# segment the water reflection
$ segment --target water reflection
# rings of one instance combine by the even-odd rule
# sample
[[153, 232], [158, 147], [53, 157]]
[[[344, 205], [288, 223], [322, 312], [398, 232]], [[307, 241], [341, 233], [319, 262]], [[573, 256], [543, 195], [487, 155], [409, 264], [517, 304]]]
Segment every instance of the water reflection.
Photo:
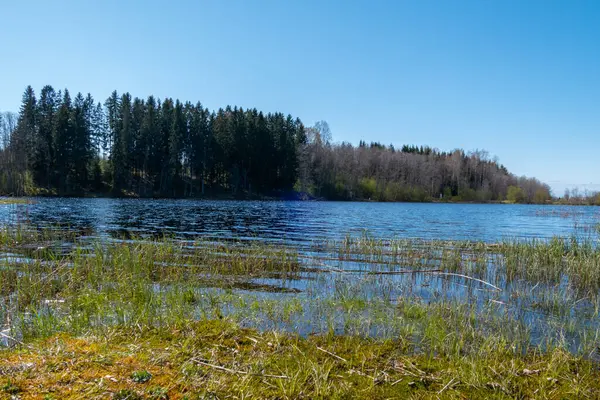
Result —
[[553, 236], [595, 235], [600, 214], [597, 207], [514, 205], [442, 204], [310, 202], [213, 201], [187, 200], [40, 198], [29, 205], [7, 206], [0, 207], [0, 220], [6, 222], [28, 221], [35, 226], [62, 226], [93, 232], [99, 236], [121, 236], [125, 233], [147, 235], [172, 234], [181, 237], [199, 236], [217, 238], [240, 238], [302, 244], [329, 238], [339, 239], [349, 233], [354, 234], [366, 231], [376, 236], [452, 240], [481, 240], [492, 242], [508, 237], [535, 238], [549, 238]]
[[[502, 292], [492, 291], [473, 280], [423, 273], [388, 275], [373, 273], [403, 266], [400, 257], [381, 265], [357, 254], [343, 258], [336, 250], [317, 246], [323, 239], [339, 239], [348, 234], [360, 234], [365, 231], [383, 238], [410, 238], [496, 242], [506, 237], [547, 238], [554, 236], [597, 235], [598, 207], [565, 207], [517, 205], [337, 203], [232, 201], [85, 199], [38, 199], [33, 205], [0, 207], [0, 220], [11, 223], [27, 220], [32, 226], [60, 226], [78, 230], [85, 236], [118, 237], [174, 235], [181, 238], [241, 239], [290, 244], [301, 248], [302, 273], [293, 279], [274, 274], [257, 277], [230, 277], [230, 286], [246, 296], [250, 293], [260, 299], [276, 299], [278, 304], [293, 297], [304, 305], [283, 328], [306, 334], [327, 330], [332, 317], [336, 333], [347, 328], [347, 324], [365, 317], [368, 334], [376, 335], [376, 329], [387, 329], [389, 322], [398, 320], [398, 306], [402, 299], [416, 299], [429, 303], [452, 301], [474, 304], [482, 318], [504, 316], [510, 320], [524, 322], [531, 330], [531, 343], [538, 344], [549, 336], [566, 337], [573, 347], [578, 345], [589, 329], [595, 334], [600, 327], [597, 315], [598, 304], [576, 292], [564, 282], [553, 286], [520, 279], [510, 281], [496, 269], [499, 258], [491, 260], [479, 273], [478, 260], [471, 261], [469, 273], [503, 288]], [[425, 266], [431, 269], [439, 266], [444, 253], [436, 243], [429, 249], [419, 249], [417, 243], [407, 248], [419, 258], [433, 254]], [[7, 265], [28, 262], [19, 254], [4, 254]], [[259, 313], [254, 320], [258, 327], [267, 329], [270, 316]], [[222, 305], [231, 312], [246, 312], [227, 299]], [[220, 293], [224, 280], [220, 275], [212, 279], [220, 284], [214, 291]], [[379, 320], [371, 321], [363, 313], [372, 312]], [[271, 322], [278, 327], [285, 323], [275, 317]], [[364, 304], [364, 308], [352, 308], [353, 301]], [[36, 249], [29, 249], [27, 255], [34, 257]], [[323, 311], [326, 305], [330, 305], [330, 315]], [[350, 304], [343, 315], [344, 301]], [[198, 290], [212, 292], [202, 286]]]

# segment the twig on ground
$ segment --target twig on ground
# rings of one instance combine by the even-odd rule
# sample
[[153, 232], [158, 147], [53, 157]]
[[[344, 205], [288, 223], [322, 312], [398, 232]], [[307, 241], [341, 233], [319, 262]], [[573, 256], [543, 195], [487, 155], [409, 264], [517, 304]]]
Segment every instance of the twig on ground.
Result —
[[198, 364], [202, 365], [218, 370], [234, 374], [246, 375], [262, 377], [282, 379], [289, 379], [289, 377], [285, 375], [279, 375], [263, 374], [247, 372], [248, 371], [235, 370], [217, 365], [208, 363], [198, 359], [194, 358], [191, 360]]
[[347, 360], [327, 350], [320, 347], [317, 347], [318, 350], [323, 352], [331, 356], [344, 362], [348, 362]]
[[455, 378], [452, 378], [440, 391], [439, 390], [437, 394], [440, 395], [442, 393], [454, 382]]

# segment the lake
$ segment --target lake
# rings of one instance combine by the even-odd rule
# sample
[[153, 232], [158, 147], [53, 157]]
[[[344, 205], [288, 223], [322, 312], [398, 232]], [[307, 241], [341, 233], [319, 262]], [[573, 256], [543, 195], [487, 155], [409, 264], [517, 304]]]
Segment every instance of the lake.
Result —
[[[32, 227], [58, 227], [78, 231], [81, 237], [72, 243], [46, 242], [6, 249], [0, 255], [0, 272], [14, 278], [11, 271], [18, 270], [21, 277], [38, 276], [40, 268], [51, 277], [74, 260], [87, 266], [77, 249], [94, 252], [94, 238], [104, 239], [107, 245], [117, 239], [165, 236], [177, 238], [176, 252], [183, 252], [182, 258], [162, 261], [140, 255], [136, 260], [185, 269], [211, 261], [217, 267], [185, 279], [183, 284], [195, 306], [185, 318], [228, 315], [245, 325], [265, 329], [281, 329], [306, 335], [325, 332], [350, 333], [372, 336], [391, 336], [410, 333], [405, 330], [427, 328], [427, 323], [417, 323], [406, 315], [457, 312], [456, 319], [476, 313], [478, 329], [484, 336], [503, 329], [514, 342], [541, 345], [549, 340], [562, 341], [573, 352], [587, 351], [597, 345], [595, 338], [600, 336], [600, 280], [597, 244], [600, 208], [592, 207], [486, 204], [303, 202], [120, 199], [36, 198], [28, 205], [0, 205], [0, 221]], [[231, 265], [248, 257], [261, 265], [261, 257], [273, 257], [275, 264], [291, 260], [277, 250], [292, 251], [299, 265], [294, 273], [263, 269], [244, 275], [231, 270]], [[63, 299], [48, 298], [32, 305], [38, 314], [69, 319], [70, 307], [60, 305]], [[168, 299], [183, 290], [170, 282], [152, 281], [144, 289]], [[10, 320], [28, 320], [30, 313], [17, 318], [15, 308], [18, 289], [4, 300], [0, 296], [0, 316], [14, 314]], [[113, 309], [129, 310], [130, 304], [116, 299], [105, 315], [93, 315], [101, 325], [122, 317], [111, 314]], [[92, 281], [107, 280], [95, 290], [109, 290], [117, 284], [127, 286], [132, 278], [111, 281], [111, 274], [95, 276]], [[579, 239], [583, 247], [567, 253], [569, 245], [549, 241], [556, 236]], [[224, 262], [209, 258], [194, 265], [193, 257], [204, 254], [202, 248], [228, 258]], [[113, 266], [119, 274], [132, 266], [116, 260]], [[539, 243], [520, 247], [522, 239], [543, 239]], [[45, 248], [58, 245], [60, 251], [44, 257]], [[50, 294], [58, 283], [47, 282]], [[496, 243], [505, 240], [508, 247], [500, 248]], [[112, 256], [104, 254], [103, 263]]]
[[398, 203], [341, 202], [212, 201], [194, 200], [36, 198], [31, 205], [0, 206], [0, 222], [28, 221], [35, 226], [57, 225], [86, 230], [97, 236], [116, 235], [121, 236], [125, 233], [148, 234], [171, 233], [181, 237], [237, 238], [303, 244], [324, 239], [338, 239], [348, 234], [360, 234], [366, 231], [375, 237], [481, 241], [494, 242], [509, 238], [550, 238], [554, 236], [586, 236], [594, 234], [600, 218], [600, 207], [482, 204]]

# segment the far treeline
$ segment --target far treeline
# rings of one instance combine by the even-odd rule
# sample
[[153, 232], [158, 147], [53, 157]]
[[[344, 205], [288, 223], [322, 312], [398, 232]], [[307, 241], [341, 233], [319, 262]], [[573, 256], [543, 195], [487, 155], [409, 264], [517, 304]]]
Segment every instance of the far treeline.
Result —
[[68, 90], [57, 91], [51, 86], [43, 86], [38, 99], [30, 85], [25, 89], [19, 114], [0, 113], [0, 195], [46, 195], [69, 196], [100, 195], [154, 197], [237, 197], [241, 198], [282, 197], [299, 194], [303, 197], [336, 200], [421, 201], [506, 201], [528, 203], [545, 203], [551, 200], [549, 187], [533, 178], [516, 177], [482, 151], [466, 153], [462, 150], [443, 152], [427, 147], [404, 146], [400, 149], [376, 143], [361, 143], [356, 147], [348, 143], [333, 144], [327, 124], [322, 121], [308, 128], [297, 118], [277, 112], [271, 113], [229, 106], [212, 112], [199, 103], [183, 102], [169, 98], [161, 100], [151, 96], [146, 99], [134, 98], [128, 93], [119, 95], [115, 90], [103, 104], [79, 93], [73, 99]]

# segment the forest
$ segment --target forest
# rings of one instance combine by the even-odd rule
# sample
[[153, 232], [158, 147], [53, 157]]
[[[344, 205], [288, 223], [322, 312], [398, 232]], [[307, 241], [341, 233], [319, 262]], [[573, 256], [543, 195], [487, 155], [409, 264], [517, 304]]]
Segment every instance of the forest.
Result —
[[98, 102], [89, 94], [77, 93], [73, 98], [68, 89], [58, 91], [49, 85], [42, 88], [38, 97], [31, 86], [26, 87], [18, 114], [8, 112], [0, 113], [0, 195], [23, 195], [147, 197], [300, 198], [335, 200], [412, 201], [451, 201], [545, 203], [551, 201], [550, 188], [535, 178], [516, 177], [485, 151], [466, 152], [460, 149], [446, 152], [426, 146], [405, 145], [398, 149], [391, 145], [362, 141], [356, 146], [346, 142], [334, 143], [327, 123], [322, 121], [306, 127], [300, 119], [278, 112], [266, 112], [229, 105], [212, 112], [201, 104], [151, 96], [142, 99], [114, 91], [104, 102]]

